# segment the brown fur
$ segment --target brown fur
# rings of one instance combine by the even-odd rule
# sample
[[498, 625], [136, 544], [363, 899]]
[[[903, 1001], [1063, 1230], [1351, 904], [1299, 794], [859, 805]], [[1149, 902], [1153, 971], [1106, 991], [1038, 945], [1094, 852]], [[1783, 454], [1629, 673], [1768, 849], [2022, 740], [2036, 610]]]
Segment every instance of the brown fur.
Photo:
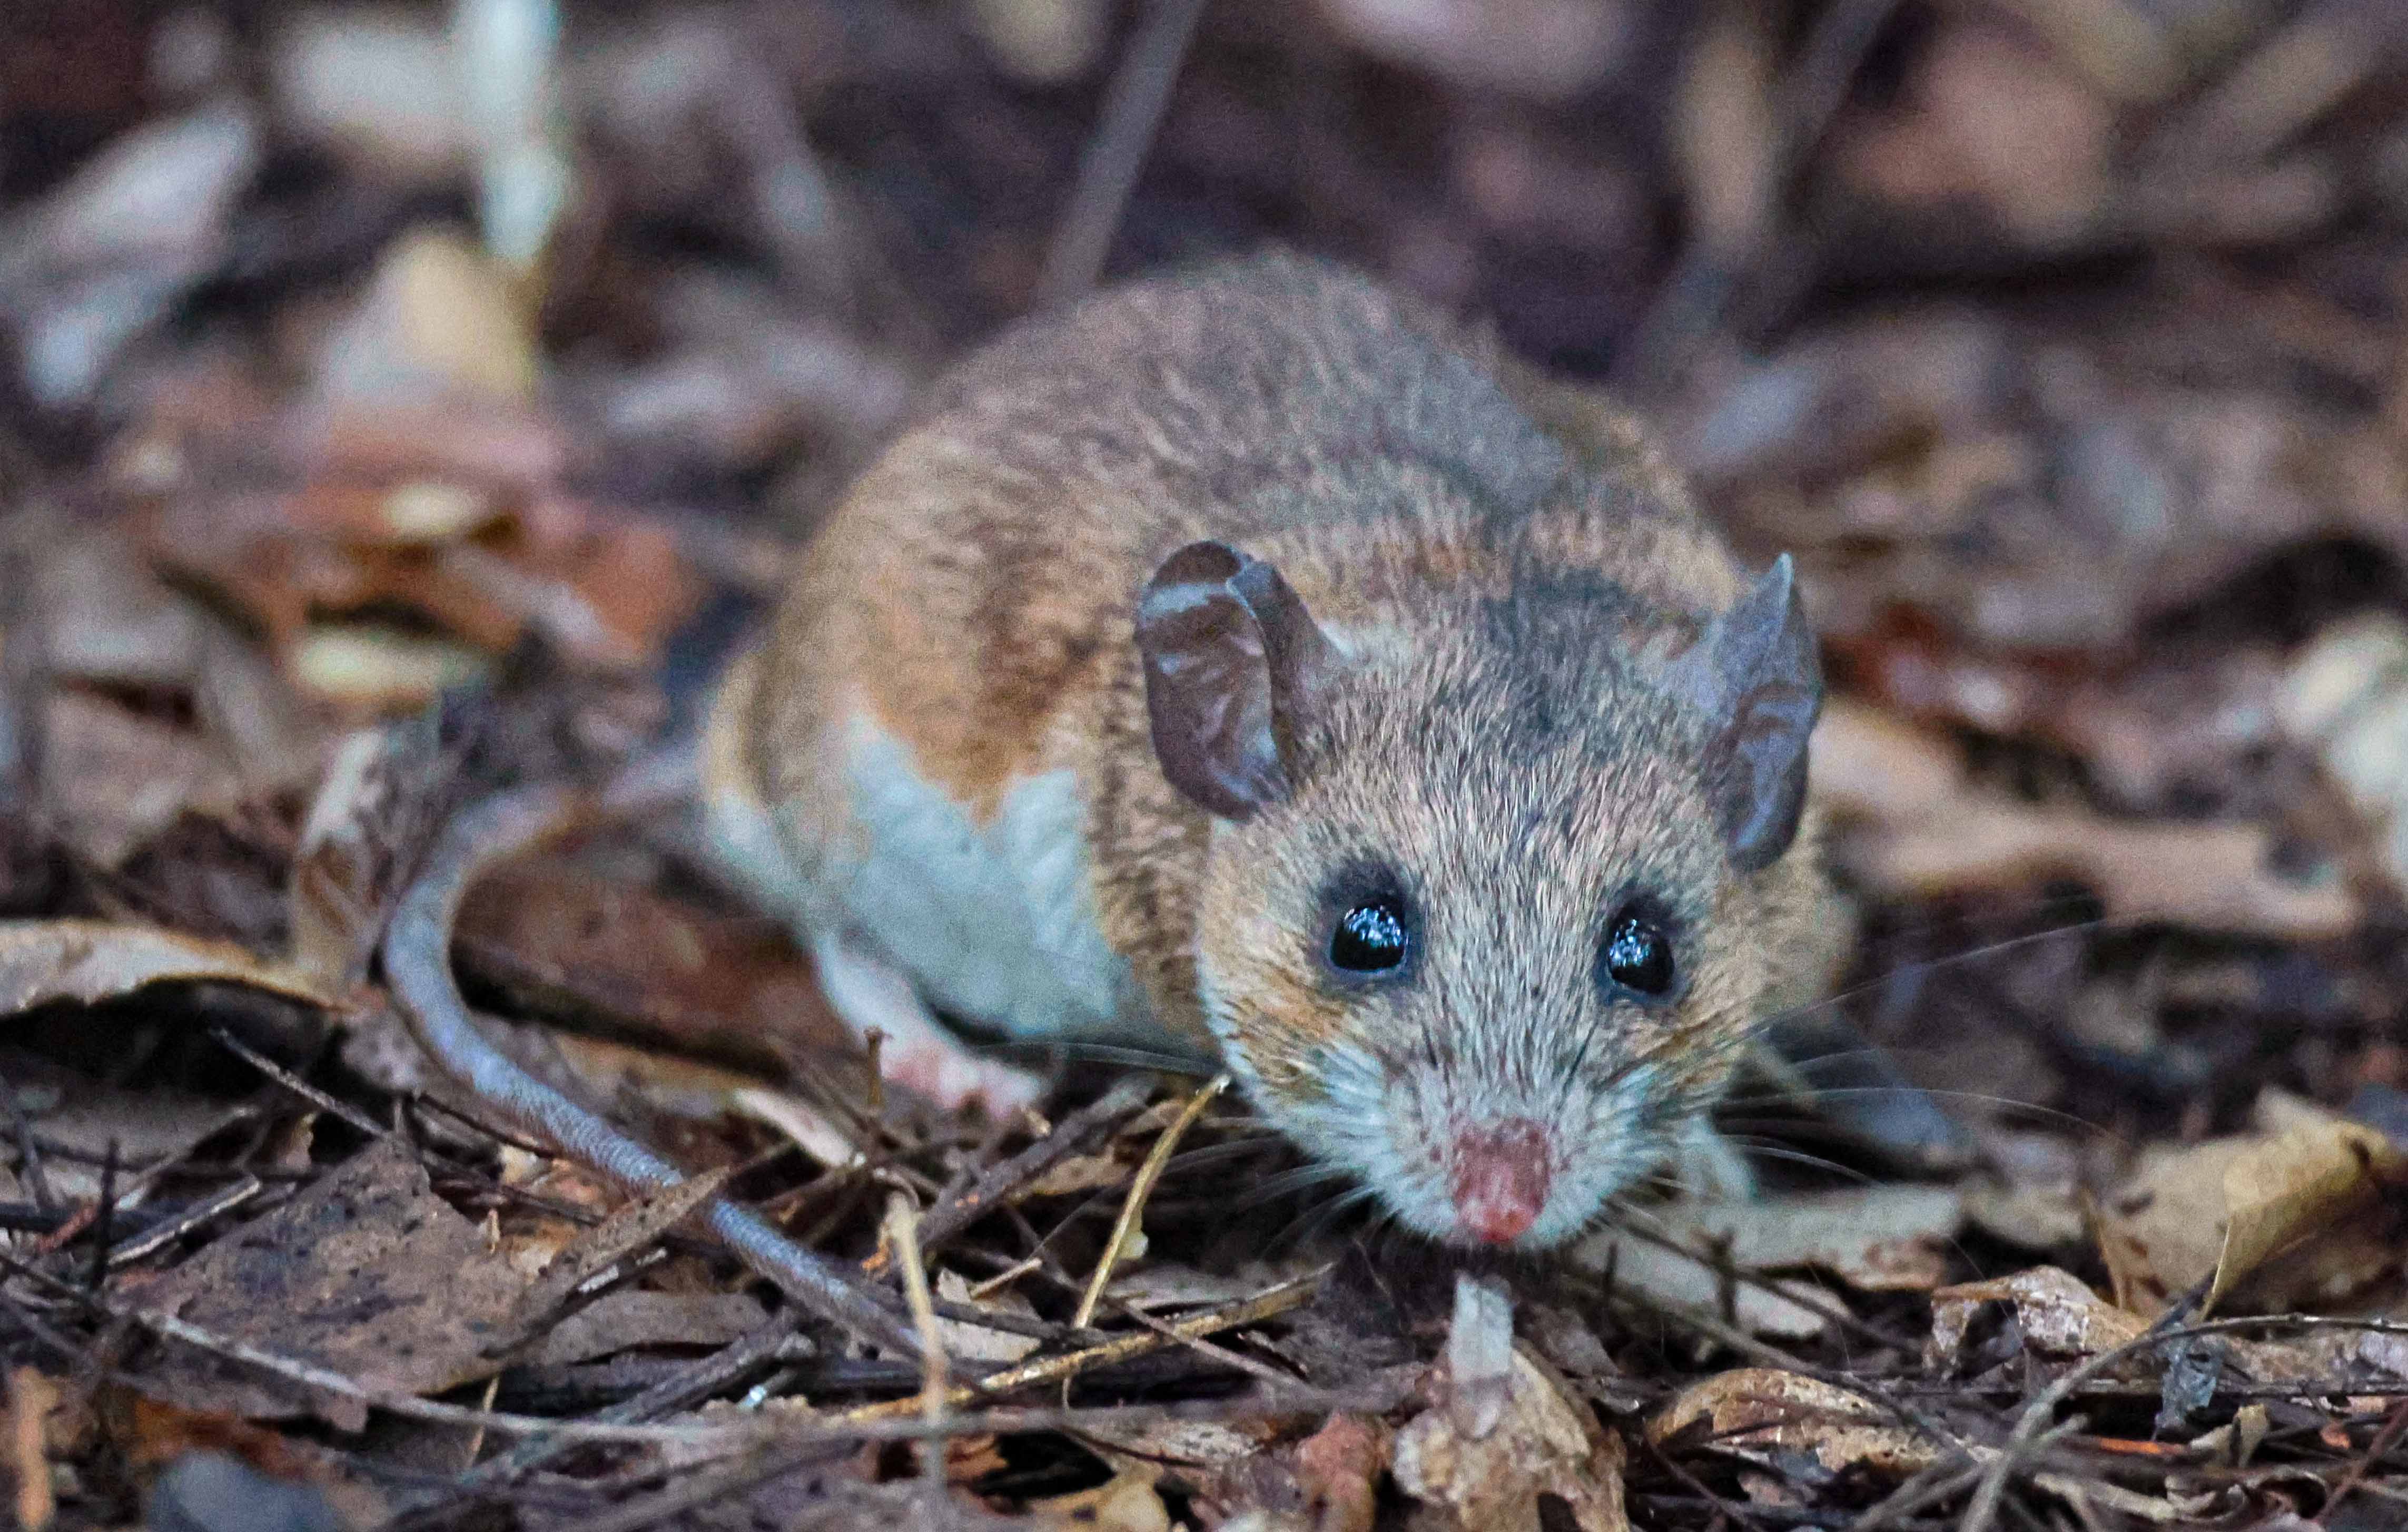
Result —
[[[1130, 960], [1168, 1037], [1209, 1049], [1198, 956], [1238, 1004], [1260, 1090], [1303, 1101], [1316, 1089], [1322, 1050], [1381, 1025], [1452, 1037], [1522, 995], [1584, 993], [1609, 879], [1648, 878], [1695, 930], [1681, 1004], [1616, 1019], [1618, 1050], [1658, 1062], [1683, 1098], [1712, 1094], [1766, 996], [1809, 947], [1827, 895], [1807, 842], [1758, 875], [1737, 876], [1716, 857], [1694, 766], [1698, 725], [1647, 685], [1654, 664], [1690, 643], [1746, 584], [1661, 452], [1598, 396], [1542, 380], [1488, 340], [1318, 264], [1276, 254], [1129, 288], [1010, 332], [953, 372], [816, 536], [768, 640], [722, 700], [723, 768], [784, 813], [787, 847], [803, 862], [858, 829], [831, 781], [828, 727], [858, 713], [908, 747], [922, 773], [982, 821], [1018, 780], [1068, 767], [1081, 784], [1096, 913], [1109, 944]], [[1233, 854], [1209, 856], [1216, 828], [1170, 787], [1154, 762], [1131, 622], [1135, 593], [1171, 549], [1209, 536], [1274, 563], [1324, 627], [1364, 642], [1369, 656], [1307, 741], [1294, 798], [1254, 822], [1219, 828]], [[1298, 942], [1330, 860], [1394, 845], [1417, 847], [1414, 875], [1511, 889], [1509, 929], [1452, 933], [1492, 953], [1494, 969], [1423, 1001], [1456, 1013], [1374, 1016], [1312, 969]]]

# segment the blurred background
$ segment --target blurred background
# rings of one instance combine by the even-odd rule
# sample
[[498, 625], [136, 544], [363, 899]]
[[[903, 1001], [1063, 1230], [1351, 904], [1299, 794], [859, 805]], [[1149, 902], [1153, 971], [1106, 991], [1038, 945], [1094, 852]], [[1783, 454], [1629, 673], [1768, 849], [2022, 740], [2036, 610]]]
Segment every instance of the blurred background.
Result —
[[269, 947], [289, 933], [284, 885], [308, 802], [345, 730], [480, 677], [520, 700], [509, 738], [522, 772], [624, 750], [676, 715], [774, 585], [781, 556], [944, 361], [1002, 323], [1107, 278], [1275, 238], [1349, 260], [1441, 305], [1489, 314], [1513, 347], [1639, 401], [1751, 556], [1798, 551], [1837, 689], [1815, 764], [1869, 934], [1857, 1024], [1911, 1050], [1924, 1077], [2116, 1125], [2195, 1134], [2235, 1119], [2268, 1083], [2379, 1117], [2404, 1100], [2402, 881], [2408, 878], [2408, 11], [2381, 0], [1332, 0], [1283, 5], [1171, 0], [371, 5], [17, 0], [0, 64], [0, 904], [11, 913], [130, 912]]

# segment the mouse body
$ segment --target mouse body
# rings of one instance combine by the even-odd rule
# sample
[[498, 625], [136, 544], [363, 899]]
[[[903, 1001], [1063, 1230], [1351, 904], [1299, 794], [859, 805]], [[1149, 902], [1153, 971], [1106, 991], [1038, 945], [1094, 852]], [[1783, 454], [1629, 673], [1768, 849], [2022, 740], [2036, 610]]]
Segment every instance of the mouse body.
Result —
[[1823, 687], [1789, 561], [1744, 571], [1642, 430], [1590, 392], [1545, 380], [1486, 336], [1334, 266], [1274, 253], [1137, 282], [1010, 329], [950, 372], [812, 536], [770, 629], [724, 681], [705, 731], [706, 818], [724, 861], [812, 947], [832, 1004], [858, 1032], [879, 1031], [886, 1073], [949, 1101], [1025, 1102], [1035, 1082], [957, 1047], [932, 1009], [1034, 1039], [1100, 1042], [1222, 1062], [1272, 1126], [1363, 1183], [1400, 1222], [1440, 1241], [1538, 1250], [1569, 1240], [1669, 1155], [1717, 1099], [1756, 1023], [1828, 935], [1830, 895], [1814, 851], [1805, 758]]

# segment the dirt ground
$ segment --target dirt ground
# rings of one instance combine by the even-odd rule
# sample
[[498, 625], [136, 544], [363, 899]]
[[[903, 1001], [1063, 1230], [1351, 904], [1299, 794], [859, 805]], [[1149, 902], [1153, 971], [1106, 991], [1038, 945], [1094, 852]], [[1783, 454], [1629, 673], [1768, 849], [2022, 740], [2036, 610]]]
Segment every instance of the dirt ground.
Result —
[[[915, 1526], [1159, 1529], [2389, 1528], [2408, 1521], [2408, 9], [2381, 0], [765, 0], [391, 5], [20, 0], [0, 22], [0, 1463], [20, 1525], [228, 1532]], [[601, 812], [579, 797], [688, 733], [713, 673], [774, 598], [784, 556], [949, 360], [1010, 319], [1118, 277], [1274, 240], [1348, 261], [1639, 407], [1748, 559], [1794, 553], [1830, 686], [1813, 765], [1856, 942], [1838, 993], [1776, 1018], [1722, 1121], [1762, 1181], [1752, 1201], [1635, 1192], [1600, 1229], [1547, 1259], [1476, 1262], [1399, 1234], [1202, 1079], [1082, 1057], [1036, 1116], [954, 1115], [874, 1077], [785, 934], [722, 886], [676, 796]], [[448, 1025], [584, 1113], [567, 1132], [509, 1118], [428, 1058]], [[617, 1132], [661, 1158], [614, 1181], [595, 1145]]]

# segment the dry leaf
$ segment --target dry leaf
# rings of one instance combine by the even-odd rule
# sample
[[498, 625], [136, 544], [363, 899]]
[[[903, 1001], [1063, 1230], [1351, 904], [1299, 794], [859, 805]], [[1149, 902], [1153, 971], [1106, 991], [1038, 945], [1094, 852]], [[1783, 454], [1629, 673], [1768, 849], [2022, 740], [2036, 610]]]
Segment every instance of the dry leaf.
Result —
[[2327, 939], [2354, 930], [2360, 915], [2358, 900], [2336, 880], [2298, 882], [2272, 871], [2273, 831], [2256, 824], [2141, 823], [2114, 820], [2075, 808], [2028, 804], [1969, 784], [1954, 750], [1931, 735], [1868, 708], [1835, 699], [1825, 710], [1813, 739], [1813, 788], [1822, 801], [1870, 831], [1847, 849], [1854, 869], [1879, 888], [1908, 897], [1933, 898], [1973, 889], [2028, 888], [2053, 878], [2073, 878], [2093, 889], [2115, 920], [2160, 920], [2213, 932], [2262, 934], [2294, 940]]
[[1833, 1473], [1861, 1466], [1890, 1479], [1904, 1478], [1938, 1462], [1944, 1445], [1903, 1424], [1868, 1398], [1814, 1379], [1775, 1368], [1743, 1368], [1708, 1378], [1682, 1391], [1646, 1424], [1648, 1438], [1660, 1444], [1703, 1422], [1706, 1448], [1771, 1466], [1782, 1453], [1811, 1454]]
[[17, 1366], [8, 1373], [7, 1404], [9, 1418], [10, 1464], [16, 1482], [16, 1525], [26, 1532], [45, 1532], [57, 1510], [46, 1451], [47, 1423], [61, 1400], [57, 1383], [34, 1366]]
[[1136, 1165], [1108, 1153], [1070, 1156], [1054, 1165], [1022, 1190], [1019, 1197], [1058, 1197], [1120, 1188], [1135, 1174]]
[[1818, 1267], [1869, 1292], [1928, 1292], [1944, 1278], [1948, 1245], [1963, 1223], [1961, 1197], [1954, 1188], [1895, 1184], [1831, 1192], [1763, 1196], [1744, 1202], [1684, 1204], [1667, 1213], [1663, 1232], [1680, 1245], [1703, 1252], [1722, 1249], [1732, 1265], [1755, 1270]]
[[731, 1343], [766, 1323], [768, 1314], [757, 1300], [746, 1294], [673, 1293], [624, 1290], [608, 1294], [549, 1328], [523, 1361], [538, 1366], [566, 1365], [595, 1360], [643, 1347], [715, 1348]]
[[2054, 1357], [2086, 1357], [2129, 1343], [2146, 1331], [2146, 1322], [2102, 1300], [2077, 1278], [2058, 1268], [2043, 1265], [2004, 1278], [1944, 1287], [1932, 1294], [1932, 1329], [1927, 1343], [1927, 1358], [1933, 1366], [1952, 1366], [1967, 1342], [1973, 1319], [1985, 1304], [2003, 1303], [2013, 1307], [2026, 1345]]
[[2284, 680], [2276, 706], [2286, 734], [2314, 750], [2372, 830], [2382, 866], [2399, 888], [2408, 890], [2408, 624], [2385, 613], [2340, 623], [2318, 635]]
[[[2253, 1147], [2227, 1164], [2222, 1178], [2225, 1236], [2202, 1313], [2212, 1310], [2245, 1279], [2306, 1240], [2326, 1235], [2372, 1233], [2365, 1215], [2376, 1209], [2385, 1192], [2408, 1177], [2408, 1159], [2374, 1130], [2352, 1122], [2303, 1127]], [[2304, 1292], [2265, 1299], [2278, 1308], [2326, 1307], [2389, 1266], [2387, 1249], [2379, 1264], [2347, 1258], [2353, 1240], [2334, 1239], [2331, 1261], [2319, 1262]]]
[[[858, 1049], [824, 1002], [810, 961], [776, 922], [755, 916], [728, 916], [555, 859], [539, 856], [512, 863], [481, 879], [464, 903], [454, 941], [466, 974], [539, 1013], [595, 1022], [614, 1034], [655, 1038], [667, 1048], [773, 1071], [790, 1066], [786, 1047], [826, 1058], [858, 1058]], [[799, 1118], [774, 1120], [810, 1154], [833, 1166], [858, 1156], [840, 1131], [822, 1133]]]
[[77, 918], [0, 922], [0, 1015], [12, 1014], [48, 1002], [69, 1000], [90, 1004], [128, 994], [153, 983], [210, 981], [243, 986], [317, 1005], [326, 1002], [308, 977], [279, 963], [265, 961], [234, 945], [187, 936], [156, 927]]
[[66, 408], [87, 400], [130, 342], [168, 317], [179, 296], [216, 267], [223, 253], [227, 217], [260, 166], [264, 137], [251, 111], [230, 100], [180, 117], [167, 117], [120, 136], [48, 195], [14, 208], [0, 227], [0, 316], [12, 321], [27, 389], [45, 407]]
[[[947, 1351], [955, 1357], [1008, 1365], [1021, 1361], [1036, 1350], [1039, 1343], [1037, 1337], [939, 1317], [938, 1325]], [[1023, 1319], [1038, 1318], [1026, 1299], [1014, 1293], [1002, 1294], [983, 1305], [972, 1299], [969, 1280], [949, 1267], [937, 1272], [936, 1296], [948, 1302], [987, 1308]]]
[[1071, 1495], [1035, 1501], [1029, 1505], [1030, 1520], [1049, 1532], [1169, 1532], [1172, 1524], [1155, 1484], [1159, 1472], [1140, 1467], [1125, 1470], [1106, 1484]]
[[[1610, 1271], [1614, 1284], [1670, 1309], [1724, 1319], [1726, 1295], [1730, 1299], [1730, 1318], [1751, 1334], [1791, 1339], [1810, 1339], [1822, 1334], [1828, 1321], [1814, 1308], [1789, 1298], [1784, 1292], [1790, 1284], [1777, 1279], [1742, 1281], [1729, 1294], [1715, 1261], [1608, 1229], [1593, 1235], [1570, 1249], [1568, 1258], [1574, 1268], [1598, 1278]], [[1799, 1284], [1802, 1293], [1812, 1294], [1811, 1284]]]
[[233, 815], [248, 789], [237, 763], [204, 735], [136, 712], [107, 698], [76, 690], [53, 689], [40, 703], [40, 782], [67, 840], [79, 854], [98, 869], [112, 870], [187, 811], [222, 818]]
[[[365, 1150], [272, 1212], [215, 1242], [145, 1291], [145, 1306], [176, 1316], [214, 1335], [338, 1373], [366, 1388], [412, 1394], [437, 1393], [494, 1371], [482, 1350], [505, 1322], [523, 1285], [505, 1259], [488, 1250], [483, 1231], [432, 1193], [426, 1171], [399, 1142], [387, 1139]], [[357, 1431], [366, 1424], [366, 1407], [354, 1397], [322, 1395], [263, 1372], [169, 1343], [169, 1361], [150, 1378], [163, 1395], [188, 1408], [233, 1411], [258, 1420], [315, 1411], [341, 1430]]]
[[1297, 1481], [1308, 1496], [1308, 1510], [1317, 1532], [1373, 1532], [1379, 1481], [1389, 1467], [1393, 1438], [1377, 1421], [1339, 1412], [1292, 1452]]
[[2338, 1120], [2302, 1124], [2278, 1135], [2230, 1136], [2187, 1146], [2155, 1146], [2142, 1152], [2131, 1175], [2101, 1206], [2100, 1241], [2120, 1308], [2148, 1313], [2213, 1276], [2210, 1303], [2257, 1311], [2329, 1307], [2396, 1268], [2395, 1251], [2384, 1221], [2364, 1216], [2378, 1207], [2382, 1188], [2408, 1173], [2408, 1163], [2374, 1131]]
[[731, 1106], [740, 1112], [777, 1129], [813, 1163], [827, 1170], [848, 1170], [865, 1163], [864, 1154], [829, 1117], [797, 1096], [763, 1088], [739, 1089], [731, 1098]]
[[521, 1295], [511, 1319], [511, 1335], [497, 1340], [496, 1350], [509, 1350], [520, 1343], [520, 1333], [539, 1325], [573, 1296], [575, 1291], [628, 1257], [654, 1244], [720, 1192], [732, 1171], [725, 1167], [692, 1176], [671, 1189], [629, 1200], [598, 1224], [581, 1231], [554, 1252], [536, 1280]]
[[356, 311], [328, 340], [321, 360], [320, 386], [333, 397], [363, 405], [456, 394], [523, 404], [535, 388], [539, 364], [530, 325], [504, 268], [467, 240], [447, 232], [422, 230], [404, 237], [388, 250]]

